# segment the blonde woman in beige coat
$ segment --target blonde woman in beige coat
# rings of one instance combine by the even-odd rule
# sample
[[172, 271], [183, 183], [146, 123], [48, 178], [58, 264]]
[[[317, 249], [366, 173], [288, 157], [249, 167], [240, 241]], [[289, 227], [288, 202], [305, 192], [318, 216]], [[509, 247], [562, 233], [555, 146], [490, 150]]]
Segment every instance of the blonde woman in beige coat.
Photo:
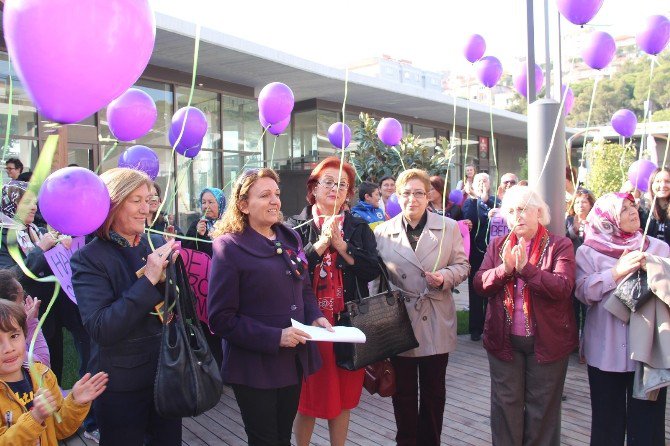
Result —
[[464, 251], [461, 234], [455, 221], [427, 211], [428, 202], [427, 193], [430, 187], [429, 176], [424, 170], [412, 169], [403, 172], [396, 181], [396, 191], [402, 212], [392, 219], [376, 227], [375, 232], [378, 251], [388, 270], [392, 286], [402, 289], [408, 299], [405, 303], [419, 347], [401, 354], [392, 359], [396, 374], [396, 393], [393, 397], [394, 412], [398, 431], [396, 437], [397, 445], [419, 445], [424, 446], [439, 445], [446, 394], [445, 377], [449, 352], [456, 349], [456, 310], [451, 290], [467, 278], [469, 270], [469, 263]]

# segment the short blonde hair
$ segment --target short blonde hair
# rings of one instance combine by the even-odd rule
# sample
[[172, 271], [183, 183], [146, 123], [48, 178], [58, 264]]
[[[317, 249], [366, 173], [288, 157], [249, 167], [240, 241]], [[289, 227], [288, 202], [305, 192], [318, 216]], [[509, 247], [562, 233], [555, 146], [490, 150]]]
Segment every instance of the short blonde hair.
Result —
[[[227, 206], [222, 218], [215, 223], [212, 237], [216, 237], [228, 233], [242, 233], [246, 228], [248, 224], [248, 215], [244, 214], [239, 208], [239, 203], [248, 199], [248, 194], [250, 189], [257, 180], [265, 177], [273, 179], [278, 185], [280, 181], [278, 174], [273, 170], [269, 168], [256, 168], [247, 170], [239, 177], [235, 183]], [[280, 223], [283, 218], [280, 212], [279, 217]]]
[[142, 186], [146, 186], [150, 192], [153, 183], [146, 173], [134, 169], [126, 168], [113, 168], [100, 175], [100, 177], [107, 187], [110, 197], [111, 204], [109, 214], [101, 226], [96, 232], [97, 237], [110, 240], [109, 231], [124, 201], [137, 189]]
[[431, 185], [429, 176], [427, 172], [423, 170], [414, 168], [403, 171], [396, 180], [395, 185], [396, 189], [396, 193], [404, 188], [410, 180], [418, 179], [424, 184], [426, 193], [430, 189]]
[[[512, 208], [534, 208], [539, 210], [538, 222], [544, 226], [549, 225], [550, 219], [550, 215], [548, 206], [540, 196], [532, 189], [528, 186], [524, 186], [516, 185], [507, 190], [502, 200], [501, 209], [504, 217], [504, 210]], [[512, 228], [514, 224], [512, 220], [507, 220], [508, 227]]]

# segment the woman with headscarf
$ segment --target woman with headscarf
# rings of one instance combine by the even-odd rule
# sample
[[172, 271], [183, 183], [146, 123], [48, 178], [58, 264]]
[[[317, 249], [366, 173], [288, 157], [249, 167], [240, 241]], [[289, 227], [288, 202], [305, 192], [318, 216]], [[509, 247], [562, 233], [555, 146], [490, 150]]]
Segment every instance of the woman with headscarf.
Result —
[[226, 200], [222, 190], [214, 187], [206, 187], [200, 194], [200, 200], [202, 216], [191, 224], [186, 234], [187, 237], [203, 240], [203, 243], [196, 240], [183, 240], [182, 245], [185, 248], [192, 249], [207, 253], [211, 258], [212, 254], [212, 238], [211, 234], [214, 227], [215, 222], [221, 218], [226, 206]]
[[577, 250], [576, 261], [577, 265], [575, 296], [588, 306], [583, 338], [583, 349], [588, 368], [592, 415], [591, 432], [591, 445], [601, 445], [614, 446], [623, 445], [625, 436], [629, 445], [661, 446], [665, 444], [665, 411], [667, 388], [659, 392], [656, 401], [642, 400], [631, 397], [636, 364], [631, 355], [629, 344], [629, 325], [611, 313], [609, 299], [617, 299], [613, 294], [619, 284], [641, 268], [646, 270], [646, 256], [650, 254], [667, 258], [670, 254], [670, 248], [665, 242], [653, 237], [643, 235], [634, 197], [630, 194], [618, 193], [608, 193], [597, 200], [587, 219], [584, 242]]

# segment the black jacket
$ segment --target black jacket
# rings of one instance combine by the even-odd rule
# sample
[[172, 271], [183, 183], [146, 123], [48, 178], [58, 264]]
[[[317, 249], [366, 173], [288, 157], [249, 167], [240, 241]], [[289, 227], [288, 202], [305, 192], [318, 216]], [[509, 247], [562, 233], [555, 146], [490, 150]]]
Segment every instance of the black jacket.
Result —
[[661, 222], [654, 217], [652, 210], [645, 206], [640, 206], [639, 210], [639, 214], [641, 225], [643, 232], [649, 219], [649, 225], [647, 235], [653, 238], [658, 238], [666, 242], [665, 243], [670, 245], [670, 219], [666, 219], [664, 223], [665, 225], [662, 239], [658, 237], [659, 233], [659, 225]]
[[[375, 236], [365, 220], [354, 216], [347, 211], [344, 218], [343, 225], [344, 238], [348, 246], [347, 251], [354, 259], [354, 265], [350, 265], [339, 255], [337, 261], [337, 267], [343, 269], [343, 289], [345, 302], [357, 299], [356, 280], [362, 297], [369, 296], [367, 283], [376, 278], [380, 273], [377, 249]], [[304, 208], [301, 214], [294, 216], [287, 220], [286, 225], [296, 230], [300, 234], [309, 266], [310, 278], [314, 280], [313, 274], [316, 267], [323, 259], [314, 249], [313, 244], [318, 240], [320, 233], [313, 221], [303, 224], [312, 219], [311, 206]]]
[[197, 225], [199, 222], [199, 218], [192, 222], [192, 223], [187, 231], [186, 236], [202, 240], [204, 241], [202, 242], [191, 240], [183, 240], [181, 245], [185, 248], [203, 252], [209, 255], [210, 259], [213, 255], [212, 244], [212, 239], [206, 235], [202, 236], [197, 232]]
[[[83, 323], [92, 340], [92, 348], [89, 369], [93, 374], [103, 370], [109, 374], [108, 390], [117, 392], [153, 388], [161, 338], [162, 325], [157, 316], [149, 314], [163, 298], [163, 285], [154, 286], [145, 276], [137, 278], [136, 271], [146, 265], [146, 258], [152, 250], [144, 236], [137, 247], [122, 247], [113, 242], [97, 238], [74, 253], [71, 263], [73, 273], [72, 282]], [[164, 243], [163, 237], [151, 237], [155, 247]]]

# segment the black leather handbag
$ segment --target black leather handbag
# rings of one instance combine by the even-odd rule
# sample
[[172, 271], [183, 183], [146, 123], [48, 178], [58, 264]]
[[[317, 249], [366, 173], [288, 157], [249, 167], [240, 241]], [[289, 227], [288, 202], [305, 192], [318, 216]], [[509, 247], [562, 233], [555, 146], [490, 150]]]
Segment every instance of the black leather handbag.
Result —
[[356, 370], [419, 346], [412, 327], [405, 305], [405, 298], [400, 290], [390, 290], [388, 275], [382, 263], [381, 267], [380, 286], [378, 294], [364, 298], [361, 297], [360, 289], [357, 289], [358, 298], [345, 304], [345, 311], [341, 313], [337, 325], [352, 326], [361, 330], [366, 336], [366, 343], [335, 343], [336, 364], [340, 367], [349, 370]]
[[157, 412], [165, 418], [177, 418], [199, 415], [215, 406], [221, 398], [223, 384], [217, 363], [212, 355], [196, 313], [194, 293], [189, 284], [186, 270], [182, 260], [179, 256], [174, 263], [171, 258], [166, 271], [165, 296], [163, 307], [161, 308], [163, 324], [162, 339], [154, 388], [154, 401]]
[[637, 310], [655, 295], [649, 288], [647, 278], [647, 272], [640, 269], [637, 272], [632, 274], [631, 276], [618, 286], [614, 293], [615, 296], [633, 312]]

